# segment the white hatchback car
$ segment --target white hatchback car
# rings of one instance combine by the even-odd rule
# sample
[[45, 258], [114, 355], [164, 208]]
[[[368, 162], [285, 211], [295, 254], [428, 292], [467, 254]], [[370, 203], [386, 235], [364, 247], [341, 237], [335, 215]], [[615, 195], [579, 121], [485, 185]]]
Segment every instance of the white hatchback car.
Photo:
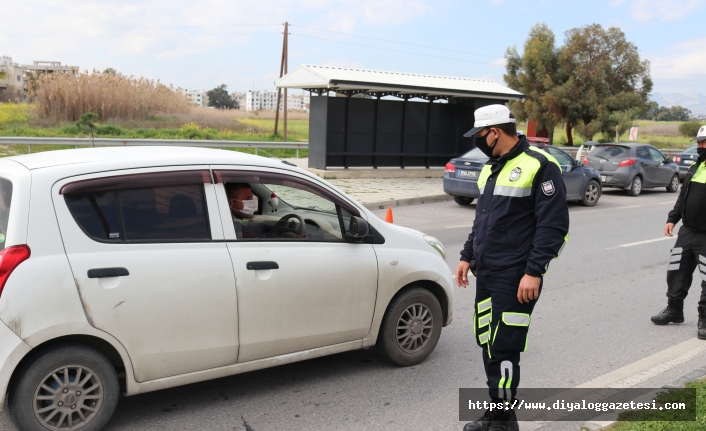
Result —
[[284, 162], [235, 152], [193, 148], [123, 147], [48, 152], [0, 159], [0, 409], [6, 397], [12, 418], [22, 430], [99, 430], [109, 421], [121, 393], [132, 395], [376, 345], [383, 356], [401, 367], [421, 362], [434, 350], [442, 329], [452, 321], [453, 303], [452, 273], [443, 260], [444, 248], [438, 241], [419, 232], [383, 222], [358, 203], [318, 177]]

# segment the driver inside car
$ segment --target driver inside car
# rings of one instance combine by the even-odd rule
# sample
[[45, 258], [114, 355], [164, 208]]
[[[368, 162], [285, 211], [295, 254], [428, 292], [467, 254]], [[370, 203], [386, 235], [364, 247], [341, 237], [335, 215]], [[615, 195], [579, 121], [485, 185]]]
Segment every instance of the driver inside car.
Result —
[[226, 183], [224, 187], [233, 219], [236, 232], [237, 239], [250, 238], [307, 238], [305, 229], [301, 234], [283, 233], [280, 235], [274, 234], [265, 230], [265, 225], [261, 223], [257, 223], [252, 220], [255, 212], [258, 208], [250, 185], [246, 183]]

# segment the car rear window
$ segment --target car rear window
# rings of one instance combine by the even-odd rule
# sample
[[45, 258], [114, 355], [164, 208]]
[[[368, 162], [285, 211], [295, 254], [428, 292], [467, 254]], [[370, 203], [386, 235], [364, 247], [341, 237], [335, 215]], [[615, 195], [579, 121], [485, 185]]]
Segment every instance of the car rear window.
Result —
[[77, 191], [64, 194], [67, 204], [75, 220], [87, 235], [95, 240], [111, 242], [146, 242], [210, 240], [211, 236], [206, 206], [203, 184], [187, 184], [185, 185], [130, 188], [115, 190]]
[[695, 154], [697, 153], [697, 145], [690, 145], [684, 152], [684, 153]]
[[6, 238], [8, 227], [9, 217], [12, 197], [13, 187], [12, 182], [6, 179], [0, 178], [0, 250], [5, 249]]
[[607, 146], [596, 146], [589, 154], [589, 156], [600, 157], [600, 158], [609, 159], [627, 157], [630, 155], [630, 148], [621, 146], [613, 145]]
[[488, 156], [483, 153], [478, 147], [474, 148], [468, 152], [462, 155], [461, 158], [488, 158]]

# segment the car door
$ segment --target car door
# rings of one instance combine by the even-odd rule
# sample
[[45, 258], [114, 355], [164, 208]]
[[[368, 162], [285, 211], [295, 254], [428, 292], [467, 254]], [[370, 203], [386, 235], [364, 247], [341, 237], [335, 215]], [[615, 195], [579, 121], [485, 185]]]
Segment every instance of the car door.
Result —
[[648, 146], [638, 146], [636, 150], [637, 163], [642, 167], [643, 179], [644, 187], [654, 187], [660, 184], [659, 183], [658, 162], [654, 161], [651, 154]]
[[[360, 215], [357, 208], [325, 186], [298, 175], [275, 170], [238, 170], [228, 166], [214, 166], [217, 192], [225, 236], [235, 272], [239, 309], [239, 331], [240, 349], [238, 363], [359, 340], [370, 332], [377, 290], [377, 259], [371, 244], [346, 242], [345, 235], [351, 215]], [[229, 207], [232, 187], [249, 188], [257, 202], [255, 214], [248, 218], [234, 217]]]
[[140, 382], [233, 364], [237, 361], [238, 340], [236, 291], [232, 265], [223, 237], [214, 188], [207, 166], [165, 169], [145, 169], [80, 176], [60, 181], [53, 187], [53, 199], [66, 252], [87, 318], [92, 326], [111, 334], [124, 345], [132, 360], [135, 378]]
[[571, 157], [562, 151], [547, 145], [546, 147], [542, 148], [555, 158], [560, 164], [562, 172], [562, 177], [566, 189], [567, 199], [581, 199], [584, 191], [583, 179], [583, 174], [579, 171], [577, 171], [577, 167]]
[[675, 173], [673, 169], [667, 164], [666, 158], [660, 151], [655, 148], [651, 147], [647, 147], [650, 153], [651, 158], [656, 164], [655, 170], [656, 176], [655, 182], [656, 180], [657, 185], [664, 186], [668, 185]]

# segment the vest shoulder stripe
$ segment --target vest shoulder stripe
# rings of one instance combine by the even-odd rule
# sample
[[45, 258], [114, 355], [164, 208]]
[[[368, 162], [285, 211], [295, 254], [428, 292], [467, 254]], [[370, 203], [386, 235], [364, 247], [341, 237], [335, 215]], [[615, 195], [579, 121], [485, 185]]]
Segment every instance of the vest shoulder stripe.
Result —
[[561, 171], [561, 167], [558, 161], [554, 157], [547, 153], [535, 147], [531, 146], [530, 145], [529, 150], [525, 153], [539, 160], [542, 165], [551, 162], [553, 162]]

